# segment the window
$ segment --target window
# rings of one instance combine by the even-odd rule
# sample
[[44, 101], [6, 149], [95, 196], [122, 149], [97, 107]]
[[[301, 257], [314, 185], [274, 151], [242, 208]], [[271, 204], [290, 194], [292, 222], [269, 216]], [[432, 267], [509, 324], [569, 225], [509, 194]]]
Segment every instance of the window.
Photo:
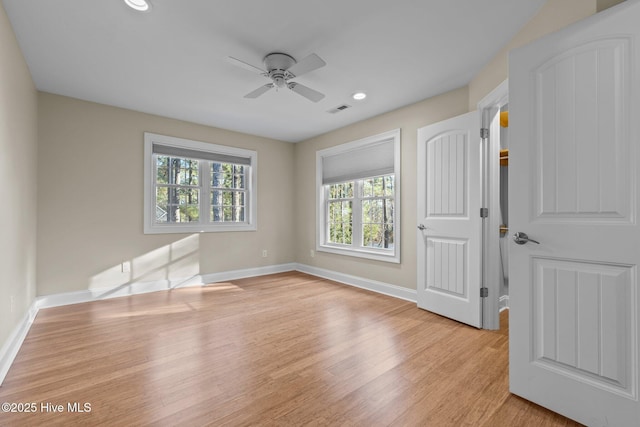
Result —
[[400, 188], [399, 184], [400, 168], [400, 130], [394, 130], [386, 133], [341, 145], [317, 152], [318, 224], [318, 232], [316, 250], [393, 262], [400, 262], [399, 227], [399, 207], [395, 200], [399, 200]]
[[253, 151], [148, 133], [145, 133], [145, 181], [144, 232], [148, 234], [220, 231], [247, 231], [256, 229], [256, 175], [257, 153]]

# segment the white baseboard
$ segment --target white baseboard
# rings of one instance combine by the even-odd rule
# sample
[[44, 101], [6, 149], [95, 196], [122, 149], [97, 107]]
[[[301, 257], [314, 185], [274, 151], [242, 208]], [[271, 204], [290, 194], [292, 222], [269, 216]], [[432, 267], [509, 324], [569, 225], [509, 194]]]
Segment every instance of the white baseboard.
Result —
[[47, 295], [43, 296], [37, 298], [36, 303], [38, 309], [55, 307], [73, 304], [95, 301], [119, 297], [173, 289], [178, 287], [197, 286], [202, 284], [201, 276], [196, 276], [175, 281], [167, 280], [163, 280], [127, 283], [115, 288], [101, 288]]
[[504, 295], [499, 297], [499, 311], [502, 311], [509, 308], [509, 295]]
[[202, 283], [214, 283], [224, 281], [233, 280], [250, 277], [254, 277], [263, 275], [279, 273], [290, 271], [294, 271], [298, 268], [296, 263], [289, 263], [277, 265], [230, 271], [217, 273], [206, 274], [202, 276]]
[[0, 385], [1, 385], [9, 370], [36, 316], [38, 309], [35, 301], [34, 301], [19, 323], [0, 349]]
[[164, 280], [130, 283], [114, 288], [105, 288], [55, 294], [38, 297], [0, 350], [0, 385], [1, 385], [27, 334], [39, 309], [100, 300], [192, 286], [201, 286], [205, 284], [291, 271], [298, 271], [386, 295], [416, 303], [417, 295], [415, 290], [307, 265], [295, 263], [275, 265], [200, 275], [178, 280]]
[[284, 264], [238, 270], [200, 275], [179, 279], [128, 283], [115, 288], [103, 288], [55, 294], [39, 297], [36, 301], [37, 309], [47, 308], [119, 297], [193, 286], [201, 286], [210, 283], [283, 272], [296, 270], [296, 263]]
[[417, 302], [417, 291], [415, 290], [377, 281], [324, 269], [303, 264], [297, 264], [296, 270], [301, 272], [328, 279], [345, 284], [405, 300], [412, 302]]

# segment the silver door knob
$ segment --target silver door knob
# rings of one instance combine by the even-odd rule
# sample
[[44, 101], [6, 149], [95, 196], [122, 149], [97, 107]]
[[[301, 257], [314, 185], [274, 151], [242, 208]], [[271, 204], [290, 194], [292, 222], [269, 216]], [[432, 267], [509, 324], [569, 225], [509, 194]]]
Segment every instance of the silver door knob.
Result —
[[539, 242], [535, 240], [529, 238], [527, 234], [523, 232], [516, 232], [513, 237], [514, 240], [516, 244], [523, 245], [529, 242], [539, 244]]
[[428, 228], [425, 226], [423, 225], [425, 224], [420, 224], [416, 227], [420, 230], [423, 231]]

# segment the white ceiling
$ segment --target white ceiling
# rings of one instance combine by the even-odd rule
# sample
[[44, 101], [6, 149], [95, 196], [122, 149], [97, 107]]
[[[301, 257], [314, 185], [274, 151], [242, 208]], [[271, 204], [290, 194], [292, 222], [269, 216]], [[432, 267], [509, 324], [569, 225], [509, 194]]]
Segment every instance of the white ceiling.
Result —
[[[122, 0], [2, 0], [38, 90], [291, 142], [297, 142], [447, 91], [465, 85], [517, 32], [537, 12], [545, 0], [249, 0], [151, 0], [152, 12], [140, 13], [129, 9]], [[228, 55], [261, 67], [263, 56], [273, 51], [287, 53], [299, 60], [314, 52], [326, 61], [326, 66], [294, 80], [326, 94], [322, 101], [314, 103], [288, 90], [270, 91], [256, 99], [244, 99], [245, 94], [268, 82], [264, 77], [236, 67], [225, 60]], [[365, 90], [369, 96], [363, 102], [349, 98], [357, 90]], [[354, 107], [333, 115], [326, 111], [345, 103]]]

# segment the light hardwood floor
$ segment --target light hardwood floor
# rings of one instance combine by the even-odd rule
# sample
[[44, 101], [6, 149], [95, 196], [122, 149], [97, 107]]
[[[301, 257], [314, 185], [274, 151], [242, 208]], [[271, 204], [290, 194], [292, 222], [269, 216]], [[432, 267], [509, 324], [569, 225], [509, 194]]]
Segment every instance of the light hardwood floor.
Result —
[[[138, 425], [225, 425], [470, 426], [574, 426], [578, 424], [508, 393], [508, 327], [496, 332], [478, 330], [418, 309], [415, 304], [296, 272], [292, 272], [222, 283], [41, 310], [0, 391], [0, 402], [36, 403], [37, 413], [9, 414], [0, 412], [0, 425], [22, 426], [87, 425], [131, 426]], [[67, 404], [91, 404], [91, 412], [69, 413]], [[64, 413], [42, 412], [42, 404], [64, 405]]]

